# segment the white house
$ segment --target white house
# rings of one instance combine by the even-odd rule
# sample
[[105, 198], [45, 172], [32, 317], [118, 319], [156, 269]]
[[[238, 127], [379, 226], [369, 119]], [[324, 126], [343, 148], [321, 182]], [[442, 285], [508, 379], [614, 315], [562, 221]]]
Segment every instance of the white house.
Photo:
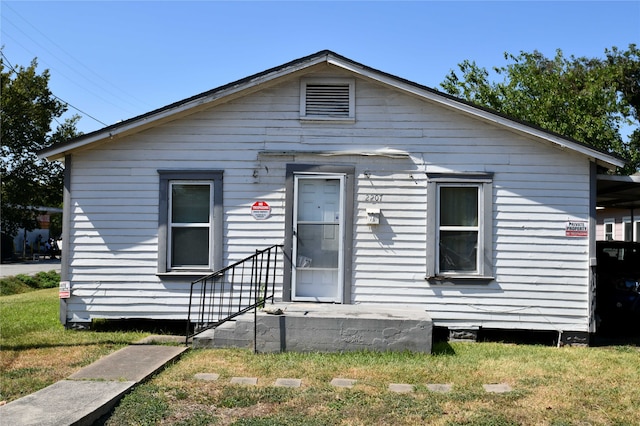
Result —
[[269, 245], [283, 244], [291, 262], [284, 262], [276, 297], [285, 301], [423, 307], [437, 326], [456, 328], [485, 328], [558, 331], [585, 334], [595, 331], [593, 274], [596, 233], [596, 178], [598, 171], [620, 167], [623, 161], [586, 145], [468, 103], [429, 88], [360, 64], [330, 51], [322, 51], [41, 151], [39, 156], [66, 162], [62, 279], [70, 285], [70, 296], [61, 300], [61, 321], [69, 326], [102, 318], [186, 319], [189, 282]]

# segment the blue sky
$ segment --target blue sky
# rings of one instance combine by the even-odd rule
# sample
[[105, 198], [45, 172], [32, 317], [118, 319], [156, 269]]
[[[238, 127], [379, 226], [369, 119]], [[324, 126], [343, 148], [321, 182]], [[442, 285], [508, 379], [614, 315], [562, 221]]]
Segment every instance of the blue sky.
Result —
[[[59, 2], [3, 1], [0, 5], [3, 53], [13, 65], [26, 65], [37, 56], [40, 70], [49, 69], [51, 74], [50, 87], [55, 95], [106, 124], [129, 118], [324, 49], [330, 49], [353, 60], [415, 82], [437, 88], [450, 70], [463, 60], [470, 59], [487, 68], [505, 65], [504, 52], [515, 53], [537, 50], [550, 57], [560, 48], [565, 55], [603, 57], [605, 49], [614, 46], [624, 49], [631, 43], [640, 44], [640, 1], [493, 1], [411, 1], [346, 1], [234, 2], [212, 1], [179, 2], [173, 1], [106, 2], [86, 1]], [[84, 115], [77, 127], [84, 133], [102, 128], [102, 124], [71, 108], [69, 113]]]

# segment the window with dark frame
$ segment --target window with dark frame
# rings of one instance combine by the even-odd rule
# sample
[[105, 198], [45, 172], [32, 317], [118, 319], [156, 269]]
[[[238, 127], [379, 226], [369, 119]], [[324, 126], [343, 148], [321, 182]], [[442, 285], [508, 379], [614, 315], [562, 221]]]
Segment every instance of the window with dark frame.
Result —
[[493, 213], [492, 209], [493, 195], [493, 173], [427, 173], [427, 245], [426, 249], [427, 267], [426, 276], [427, 280], [451, 284], [479, 282], [484, 283], [493, 280], [493, 246], [492, 241]]
[[222, 262], [222, 210], [222, 171], [196, 170], [179, 171], [169, 170], [160, 170], [159, 207], [158, 260], [158, 274], [191, 273], [198, 275], [219, 269]]

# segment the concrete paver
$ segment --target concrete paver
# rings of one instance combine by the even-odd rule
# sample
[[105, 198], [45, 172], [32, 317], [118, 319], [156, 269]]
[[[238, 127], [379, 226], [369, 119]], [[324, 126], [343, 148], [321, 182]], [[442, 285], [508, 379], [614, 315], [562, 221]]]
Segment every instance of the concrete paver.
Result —
[[352, 388], [355, 384], [357, 381], [353, 379], [339, 378], [335, 378], [331, 380], [331, 385], [335, 387], [348, 388]]
[[500, 383], [502, 384], [484, 384], [483, 387], [484, 388], [486, 392], [493, 393], [504, 393], [512, 391], [512, 389], [509, 385], [505, 383]]
[[246, 385], [252, 386], [257, 385], [258, 378], [248, 377], [232, 377], [230, 381], [231, 384]]
[[400, 393], [409, 393], [414, 392], [414, 386], [410, 384], [399, 384], [391, 383], [393, 384], [389, 384], [388, 390], [393, 392]]
[[220, 375], [216, 373], [198, 373], [194, 375], [195, 380], [210, 381], [216, 381], [219, 379]]
[[277, 378], [275, 382], [275, 386], [280, 387], [286, 387], [297, 388], [301, 387], [301, 379], [289, 378]]
[[427, 389], [433, 392], [443, 393], [447, 393], [451, 391], [452, 389], [452, 385], [450, 384], [427, 384]]

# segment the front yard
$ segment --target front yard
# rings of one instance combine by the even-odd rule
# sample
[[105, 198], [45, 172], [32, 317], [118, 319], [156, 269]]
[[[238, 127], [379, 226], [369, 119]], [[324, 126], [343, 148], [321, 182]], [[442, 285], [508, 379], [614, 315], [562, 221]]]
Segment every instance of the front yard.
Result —
[[[434, 344], [433, 354], [393, 353], [305, 354], [291, 353], [254, 355], [250, 350], [194, 350], [125, 397], [106, 421], [107, 425], [317, 425], [422, 424], [445, 425], [640, 425], [640, 350], [634, 344], [586, 348], [497, 343], [438, 343]], [[0, 371], [0, 400], [11, 401], [62, 379], [100, 357], [145, 336], [148, 332], [124, 331], [83, 332], [64, 330], [58, 321], [56, 288], [0, 297], [1, 350]], [[277, 378], [294, 378], [302, 380], [299, 388], [276, 387]], [[483, 384], [507, 384], [512, 391], [498, 394], [485, 391]], [[334, 377], [357, 380], [352, 388], [340, 388], [330, 385]], [[231, 377], [254, 377], [258, 379], [256, 386], [231, 384]], [[398, 393], [388, 390], [391, 383], [411, 384], [412, 393]], [[445, 394], [429, 390], [428, 384], [450, 384], [452, 389]], [[197, 379], [197, 373], [215, 373], [220, 377], [213, 381]]]

